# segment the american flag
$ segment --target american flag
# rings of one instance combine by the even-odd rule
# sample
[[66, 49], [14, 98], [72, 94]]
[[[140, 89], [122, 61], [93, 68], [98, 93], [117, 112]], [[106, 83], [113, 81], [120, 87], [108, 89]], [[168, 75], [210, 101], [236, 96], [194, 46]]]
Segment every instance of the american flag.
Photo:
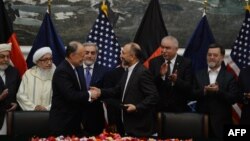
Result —
[[[230, 56], [224, 60], [227, 65], [227, 68], [229, 71], [234, 73], [236, 78], [238, 77], [240, 70], [250, 65], [250, 14], [248, 10], [246, 10], [245, 20], [244, 21], [238, 35], [237, 39], [236, 39], [232, 48]], [[233, 117], [236, 122], [240, 119], [241, 111], [241, 109], [239, 105], [238, 104], [234, 104], [233, 106], [234, 110], [233, 113]]]
[[100, 64], [106, 67], [113, 68], [117, 67], [120, 63], [120, 59], [119, 57], [121, 48], [117, 40], [117, 38], [111, 25], [107, 17], [102, 10], [101, 10], [99, 15], [96, 20], [88, 36], [87, 41], [90, 42], [96, 43], [99, 49], [99, 52], [97, 60], [98, 64]]

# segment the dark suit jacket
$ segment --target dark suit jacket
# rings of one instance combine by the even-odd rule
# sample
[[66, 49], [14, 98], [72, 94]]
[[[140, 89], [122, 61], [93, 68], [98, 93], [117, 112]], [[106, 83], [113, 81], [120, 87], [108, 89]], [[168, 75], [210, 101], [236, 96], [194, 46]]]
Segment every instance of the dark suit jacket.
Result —
[[[120, 100], [119, 98], [113, 99], [115, 98], [110, 98], [102, 100], [104, 101], [107, 108], [108, 122], [110, 126], [108, 127], [114, 127], [115, 124], [115, 128], [113, 132], [117, 132], [121, 135], [124, 135], [124, 131], [122, 122], [121, 117]], [[110, 71], [106, 73], [104, 77], [103, 88], [110, 88], [114, 87], [120, 82], [123, 75], [125, 71], [126, 70], [122, 67], [120, 66], [116, 68], [115, 69]]]
[[200, 71], [195, 74], [193, 95], [197, 101], [196, 108], [197, 108], [197, 112], [202, 113], [208, 114], [210, 119], [212, 134], [211, 136], [220, 137], [224, 136], [223, 135], [223, 125], [226, 124], [232, 124], [232, 105], [238, 100], [239, 96], [239, 91], [237, 83], [233, 76], [229, 73], [227, 72], [225, 67], [221, 67], [221, 69], [217, 77], [216, 81], [219, 85], [219, 91], [216, 93], [210, 93], [204, 94], [204, 86], [209, 85], [210, 83], [208, 71], [209, 70], [205, 69]]
[[243, 124], [250, 124], [250, 100], [244, 97], [243, 94], [246, 93], [250, 93], [250, 67], [249, 67], [245, 69], [243, 69], [241, 70], [239, 76], [239, 80], [238, 78], [239, 82], [240, 89], [241, 93], [240, 91], [241, 98], [240, 96], [241, 99], [240, 100], [243, 104], [242, 110], [240, 123]]
[[[88, 105], [86, 109], [87, 115], [88, 115], [85, 121], [84, 126], [85, 129], [88, 134], [88, 136], [99, 135], [103, 131], [105, 124], [104, 114], [103, 107], [103, 103], [98, 99], [88, 104]], [[104, 87], [103, 86], [103, 78], [105, 73], [109, 71], [109, 68], [107, 68], [97, 63], [95, 63], [93, 71], [91, 78], [90, 86], [94, 86], [100, 88]]]
[[90, 86], [103, 87], [104, 84], [103, 83], [104, 76], [109, 70], [110, 72], [110, 69], [101, 65], [100, 65], [97, 63], [95, 63], [92, 76], [91, 78], [91, 82]]
[[[132, 73], [128, 82], [124, 96], [123, 104], [134, 104], [136, 107], [137, 111], [132, 113], [128, 113], [125, 111], [123, 111], [124, 126], [125, 132], [129, 135], [140, 137], [146, 137], [150, 136], [155, 132], [155, 128], [154, 124], [155, 122], [154, 117], [154, 108], [156, 104], [158, 101], [158, 93], [154, 83], [152, 75], [142, 64], [138, 63], [135, 67]], [[103, 97], [113, 97], [117, 96], [120, 97], [120, 101], [122, 98], [122, 94], [125, 86], [126, 80], [126, 75], [123, 75], [123, 76], [119, 84], [114, 88], [106, 89], [102, 89], [101, 92]]]
[[158, 111], [171, 112], [185, 112], [190, 110], [188, 106], [187, 105], [187, 101], [189, 97], [192, 88], [191, 84], [192, 82], [191, 61], [182, 57], [178, 55], [177, 56], [174, 66], [173, 73], [176, 69], [177, 71], [177, 75], [178, 75], [176, 83], [173, 85], [169, 80], [167, 77], [163, 80], [160, 75], [160, 70], [161, 66], [165, 61], [163, 57], [159, 56], [151, 60], [149, 64], [149, 70], [153, 73], [155, 77], [155, 81], [158, 91], [159, 91], [160, 99], [158, 106]]
[[122, 76], [125, 71], [126, 70], [122, 67], [119, 67], [115, 68], [115, 69], [108, 72], [104, 75], [104, 80], [103, 87], [105, 88], [109, 88], [113, 87], [117, 85], [121, 79]]
[[81, 84], [81, 90], [77, 79], [77, 78], [73, 69], [69, 63], [69, 62], [65, 60], [57, 67], [53, 76], [52, 83], [53, 94], [52, 99], [52, 104], [50, 112], [50, 125], [51, 133], [54, 135], [61, 135], [61, 134], [65, 135], [80, 134], [81, 128], [80, 130], [80, 126], [82, 119], [82, 113], [84, 113], [84, 108], [86, 108], [86, 104], [88, 103], [89, 95], [87, 91], [83, 73], [83, 68], [81, 67], [77, 68]]
[[17, 103], [16, 100], [16, 94], [18, 90], [21, 80], [19, 73], [17, 69], [11, 66], [9, 66], [5, 71], [6, 79], [6, 83], [5, 85], [1, 77], [0, 78], [0, 95], [4, 89], [8, 88], [8, 92], [9, 94], [4, 101], [0, 101], [0, 129], [1, 129], [3, 122], [6, 109], [10, 108], [10, 103], [15, 102], [13, 103]]

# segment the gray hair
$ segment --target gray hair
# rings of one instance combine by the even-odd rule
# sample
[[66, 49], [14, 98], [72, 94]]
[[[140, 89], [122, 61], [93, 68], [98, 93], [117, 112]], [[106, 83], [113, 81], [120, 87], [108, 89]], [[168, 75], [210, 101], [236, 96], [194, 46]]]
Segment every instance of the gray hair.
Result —
[[179, 43], [177, 39], [178, 38], [173, 37], [175, 36], [167, 35], [169, 36], [165, 36], [162, 40], [161, 42], [166, 41], [164, 40], [169, 40], [173, 41], [173, 42], [177, 48], [179, 47]]

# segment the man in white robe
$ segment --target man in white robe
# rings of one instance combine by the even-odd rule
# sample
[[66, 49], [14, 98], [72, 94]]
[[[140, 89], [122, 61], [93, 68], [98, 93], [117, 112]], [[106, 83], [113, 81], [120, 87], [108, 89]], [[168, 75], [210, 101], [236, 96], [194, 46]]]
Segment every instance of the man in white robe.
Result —
[[33, 57], [33, 61], [36, 65], [31, 68], [24, 73], [17, 95], [17, 100], [22, 110], [27, 111], [49, 111], [51, 106], [52, 92], [52, 77], [55, 70], [55, 66], [52, 61], [52, 52], [50, 48], [48, 47], [44, 47], [39, 49], [35, 52]]

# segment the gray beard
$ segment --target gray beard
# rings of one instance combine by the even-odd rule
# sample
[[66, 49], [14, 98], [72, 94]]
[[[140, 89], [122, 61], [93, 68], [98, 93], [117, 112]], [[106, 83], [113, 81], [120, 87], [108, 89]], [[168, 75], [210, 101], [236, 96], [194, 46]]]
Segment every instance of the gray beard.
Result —
[[0, 70], [5, 71], [8, 67], [10, 65], [4, 64], [6, 65], [0, 65]]
[[209, 68], [214, 68], [216, 65], [217, 64], [213, 62], [209, 62], [211, 63], [208, 63]]
[[89, 61], [85, 60], [84, 63], [85, 65], [90, 66], [94, 64], [96, 62], [94, 61]]

